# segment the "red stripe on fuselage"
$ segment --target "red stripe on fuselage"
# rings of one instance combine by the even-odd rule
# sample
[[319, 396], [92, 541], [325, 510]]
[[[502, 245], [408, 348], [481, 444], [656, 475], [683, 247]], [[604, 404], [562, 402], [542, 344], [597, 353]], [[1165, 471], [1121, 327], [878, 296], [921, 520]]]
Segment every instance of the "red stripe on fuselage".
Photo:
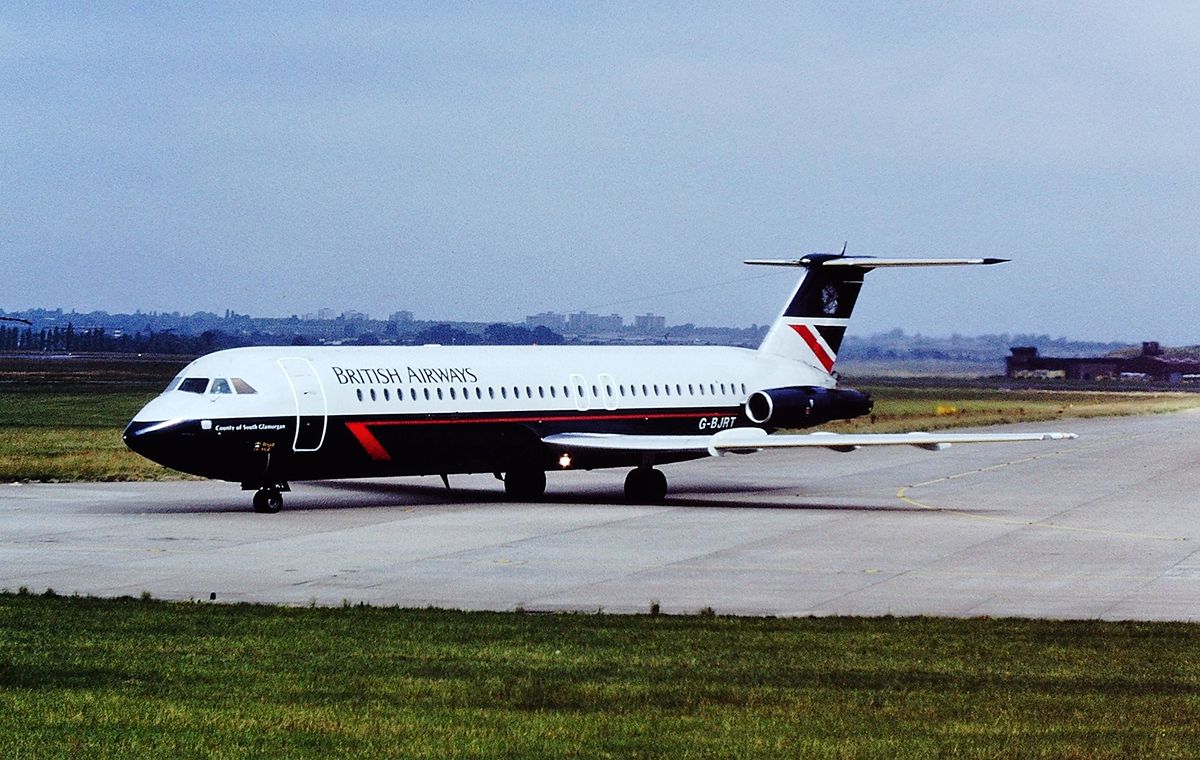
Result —
[[800, 324], [794, 324], [789, 326], [798, 333], [805, 341], [821, 364], [827, 372], [832, 372], [835, 361], [835, 358], [826, 351], [820, 340], [808, 325]]
[[453, 425], [497, 423], [504, 424], [610, 420], [614, 421], [672, 419], [700, 419], [713, 416], [731, 414], [728, 409], [714, 411], [693, 411], [682, 413], [607, 414], [544, 416], [485, 417], [433, 419], [392, 419], [346, 422], [346, 426], [370, 457], [377, 461], [391, 461], [390, 455], [369, 428], [379, 426]]
[[347, 422], [346, 426], [359, 442], [370, 457], [376, 461], [390, 461], [391, 457], [383, 446], [368, 428], [368, 424], [377, 424], [379, 423]]

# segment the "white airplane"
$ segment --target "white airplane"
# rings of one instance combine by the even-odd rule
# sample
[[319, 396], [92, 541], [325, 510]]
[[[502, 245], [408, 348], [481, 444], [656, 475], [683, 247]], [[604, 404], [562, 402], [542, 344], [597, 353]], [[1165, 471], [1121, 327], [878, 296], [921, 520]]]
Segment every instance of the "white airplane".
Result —
[[625, 495], [631, 502], [660, 503], [667, 492], [666, 478], [655, 465], [764, 449], [819, 447], [845, 451], [867, 446], [908, 445], [937, 450], [952, 444], [1074, 439], [1069, 433], [769, 434], [869, 414], [873, 402], [867, 394], [839, 386], [832, 368], [865, 274], [878, 268], [996, 264], [1004, 259], [890, 259], [841, 254], [812, 254], [796, 260], [748, 260], [748, 264], [803, 268], [803, 276], [758, 350], [723, 347], [424, 346], [420, 347], [251, 347], [216, 352], [194, 360], [127, 425], [123, 438], [130, 449], [168, 467], [201, 476], [241, 483], [243, 490], [257, 490], [253, 502], [256, 512], [279, 512], [289, 481], [409, 475], [449, 474], [492, 472], [503, 480], [506, 493], [516, 500], [536, 500], [544, 494], [547, 471], [633, 466], [625, 481]]

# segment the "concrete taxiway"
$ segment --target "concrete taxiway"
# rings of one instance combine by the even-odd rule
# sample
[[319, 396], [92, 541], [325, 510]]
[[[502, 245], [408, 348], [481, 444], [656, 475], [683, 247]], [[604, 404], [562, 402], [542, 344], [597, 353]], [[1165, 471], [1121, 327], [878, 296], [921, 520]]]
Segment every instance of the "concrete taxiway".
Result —
[[1029, 425], [1079, 432], [1079, 441], [957, 447], [938, 453], [909, 448], [840, 453], [825, 451], [774, 452], [665, 466], [672, 490], [663, 507], [621, 504], [622, 471], [551, 473], [546, 503], [510, 504], [491, 476], [454, 477], [450, 493], [434, 478], [296, 484], [280, 515], [256, 515], [235, 484], [207, 482], [0, 485], [0, 588], [110, 596], [149, 593], [158, 598], [315, 604], [357, 603], [485, 609], [645, 611], [656, 601], [665, 612], [693, 612], [709, 606], [719, 613], [791, 615], [927, 615], [1200, 620], [1200, 413]]

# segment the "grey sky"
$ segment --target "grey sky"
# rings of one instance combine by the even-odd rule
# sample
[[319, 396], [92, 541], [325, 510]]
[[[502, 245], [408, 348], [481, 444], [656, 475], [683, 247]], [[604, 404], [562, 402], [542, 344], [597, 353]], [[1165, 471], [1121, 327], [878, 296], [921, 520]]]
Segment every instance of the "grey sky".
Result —
[[221, 311], [283, 316], [328, 306], [380, 315], [409, 308], [420, 318], [511, 320], [545, 309], [664, 313], [672, 321], [741, 325], [772, 320], [791, 284], [791, 272], [743, 267], [741, 258], [790, 256], [841, 246], [863, 255], [1008, 255], [1015, 263], [983, 270], [873, 273], [852, 329], [861, 334], [896, 327], [933, 334], [1027, 331], [1082, 337], [1200, 343], [1196, 293], [1200, 276], [1200, 3], [1043, 3], [633, 4], [356, 4], [346, 7], [191, 4], [8, 5], [0, 13], [0, 237], [0, 308]]

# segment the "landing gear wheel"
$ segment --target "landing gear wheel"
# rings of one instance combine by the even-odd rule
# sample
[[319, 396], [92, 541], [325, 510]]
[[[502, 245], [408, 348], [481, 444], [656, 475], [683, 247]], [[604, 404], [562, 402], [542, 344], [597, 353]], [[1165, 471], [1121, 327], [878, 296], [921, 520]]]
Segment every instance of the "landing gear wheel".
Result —
[[661, 471], [651, 468], [644, 468], [640, 467], [631, 471], [626, 478], [624, 487], [626, 500], [631, 503], [640, 504], [663, 504], [667, 490], [667, 481], [665, 476]]
[[272, 514], [277, 513], [282, 509], [283, 503], [282, 495], [278, 490], [272, 489], [264, 488], [257, 491], [253, 499], [253, 503], [254, 511], [258, 513]]
[[539, 469], [517, 470], [507, 472], [504, 479], [505, 491], [510, 498], [520, 501], [536, 501], [541, 499], [545, 493], [546, 483], [546, 477], [545, 472]]

